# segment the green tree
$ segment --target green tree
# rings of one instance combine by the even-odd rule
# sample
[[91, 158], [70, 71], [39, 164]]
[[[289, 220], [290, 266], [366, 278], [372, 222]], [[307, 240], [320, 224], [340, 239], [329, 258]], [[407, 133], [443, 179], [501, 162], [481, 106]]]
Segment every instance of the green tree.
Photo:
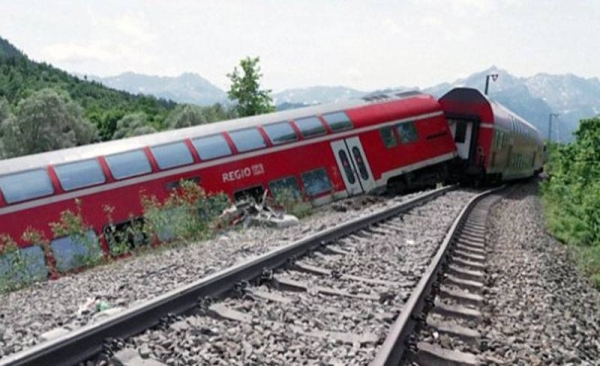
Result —
[[118, 121], [116, 125], [116, 129], [113, 136], [113, 140], [136, 136], [148, 134], [152, 133], [157, 132], [155, 128], [149, 125], [148, 119], [145, 113], [141, 112], [131, 113], [126, 115]]
[[228, 93], [229, 98], [236, 102], [235, 109], [239, 116], [249, 116], [272, 112], [275, 110], [270, 95], [271, 90], [261, 90], [259, 80], [263, 76], [260, 72], [259, 57], [254, 58], [248, 57], [240, 61], [241, 73], [236, 66], [231, 74], [227, 74], [232, 84]]
[[199, 125], [209, 122], [202, 108], [194, 105], [184, 104], [186, 105], [179, 105], [170, 113], [165, 122], [168, 129], [175, 129]]
[[47, 88], [33, 93], [17, 105], [16, 116], [10, 116], [4, 120], [0, 126], [0, 134], [3, 144], [4, 152], [7, 157], [11, 157], [48, 151], [91, 143], [97, 138], [97, 130], [90, 122], [83, 117], [83, 109], [65, 92]]

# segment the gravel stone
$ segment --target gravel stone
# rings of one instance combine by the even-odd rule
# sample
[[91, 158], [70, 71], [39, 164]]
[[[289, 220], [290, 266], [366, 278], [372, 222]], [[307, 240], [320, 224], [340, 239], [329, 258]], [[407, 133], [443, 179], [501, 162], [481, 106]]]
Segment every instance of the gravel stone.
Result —
[[[186, 318], [186, 327], [180, 327], [180, 322], [148, 331], [128, 341], [136, 348], [147, 346], [151, 356], [169, 365], [296, 365], [364, 365], [372, 361], [380, 345], [401, 309], [412, 288], [423, 273], [454, 219], [474, 193], [457, 190], [413, 210], [408, 214], [368, 230], [362, 231], [300, 259], [304, 263], [332, 271], [332, 275], [315, 275], [290, 269], [277, 270], [274, 274], [275, 279], [300, 282], [308, 290], [296, 292], [279, 290], [272, 285], [264, 285], [259, 288], [250, 287], [247, 293], [237, 293], [216, 303], [220, 309], [228, 309], [233, 320], [193, 315]], [[389, 281], [387, 283], [371, 283], [340, 278], [349, 274], [364, 278]], [[280, 301], [266, 300], [253, 295], [259, 293], [271, 292], [271, 297]], [[332, 296], [319, 292], [318, 288], [344, 292]], [[380, 296], [356, 296], [387, 294], [383, 300]]]
[[599, 295], [577, 270], [576, 265], [569, 254], [569, 249], [545, 233], [543, 209], [537, 186], [537, 180], [514, 189], [492, 209], [488, 241], [488, 303], [484, 308], [484, 316], [490, 323], [482, 329], [486, 342], [483, 356], [493, 364], [518, 365], [598, 365], [600, 358], [600, 332], [598, 312]]
[[[165, 247], [148, 253], [113, 262], [73, 275], [65, 276], [56, 280], [38, 283], [22, 290], [0, 295], [0, 327], [5, 329], [0, 345], [0, 358], [42, 342], [43, 333], [60, 326], [76, 329], [91, 322], [97, 312], [91, 311], [85, 314], [78, 313], [79, 308], [89, 297], [105, 301], [113, 307], [129, 307], [143, 301], [163, 294], [186, 283], [193, 281], [313, 233], [363, 215], [415, 197], [423, 192], [394, 198], [372, 197], [355, 197], [336, 203], [347, 206], [346, 212], [336, 212], [331, 205], [318, 208], [311, 217], [301, 221], [299, 225], [283, 229], [253, 227], [246, 230], [234, 228], [213, 239], [174, 248]], [[36, 327], [29, 326], [35, 323]]]

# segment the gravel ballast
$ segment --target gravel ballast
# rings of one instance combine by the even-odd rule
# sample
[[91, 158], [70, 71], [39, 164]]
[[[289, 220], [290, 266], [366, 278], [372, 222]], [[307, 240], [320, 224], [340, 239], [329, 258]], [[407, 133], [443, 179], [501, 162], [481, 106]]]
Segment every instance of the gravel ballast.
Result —
[[486, 296], [488, 303], [484, 309], [484, 317], [490, 321], [484, 328], [483, 358], [495, 364], [516, 365], [600, 365], [600, 334], [598, 306], [599, 295], [580, 274], [566, 247], [545, 233], [542, 203], [537, 190], [538, 181], [534, 181], [513, 190], [493, 208], [488, 224], [490, 232], [488, 238], [489, 287]]
[[[198, 309], [203, 316], [193, 315], [178, 319], [172, 324], [159, 326], [127, 341], [129, 347], [168, 366], [191, 365], [289, 365], [293, 364], [322, 365], [366, 365], [373, 359], [390, 326], [400, 312], [412, 289], [425, 270], [458, 213], [475, 193], [462, 190], [449, 193], [375, 227], [357, 232], [308, 255], [297, 258], [297, 261], [336, 273], [331, 275], [318, 275], [307, 273], [293, 266], [276, 270], [271, 281], [259, 288], [251, 286], [241, 293], [234, 292], [231, 297], [219, 300], [205, 309]], [[260, 292], [270, 294], [266, 299]], [[229, 320], [216, 319], [219, 315]]]
[[105, 301], [113, 308], [124, 308], [136, 302], [147, 300], [202, 277], [313, 233], [365, 214], [414, 197], [423, 193], [417, 193], [392, 199], [361, 197], [345, 200], [320, 209], [313, 215], [296, 226], [280, 230], [254, 227], [246, 230], [230, 230], [211, 240], [171, 249], [160, 249], [144, 255], [136, 256], [91, 269], [79, 274], [66, 276], [57, 280], [34, 284], [28, 288], [0, 296], [0, 358], [40, 343], [42, 334], [60, 327], [74, 329], [89, 323], [96, 315], [94, 311], [82, 315], [77, 311], [90, 297]]

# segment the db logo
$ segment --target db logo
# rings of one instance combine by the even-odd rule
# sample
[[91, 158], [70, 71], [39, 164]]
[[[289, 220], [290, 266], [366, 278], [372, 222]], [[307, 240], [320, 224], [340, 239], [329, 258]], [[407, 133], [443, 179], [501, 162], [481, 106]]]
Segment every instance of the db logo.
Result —
[[223, 182], [230, 182], [238, 180], [252, 176], [255, 176], [264, 174], [264, 168], [262, 164], [256, 164], [251, 166], [227, 172], [222, 174], [222, 178]]

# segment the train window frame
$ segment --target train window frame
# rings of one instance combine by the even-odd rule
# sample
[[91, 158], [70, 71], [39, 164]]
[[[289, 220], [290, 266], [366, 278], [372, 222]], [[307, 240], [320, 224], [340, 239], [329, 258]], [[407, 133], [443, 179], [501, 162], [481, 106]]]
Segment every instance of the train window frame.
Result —
[[[399, 123], [394, 126], [397, 136], [399, 139], [399, 143], [404, 145], [416, 142], [420, 139], [416, 125], [414, 121], [409, 121], [405, 122]], [[408, 134], [404, 133], [408, 131]]]
[[[394, 131], [394, 127], [392, 126], [385, 126], [379, 129], [381, 138], [384, 145], [387, 149], [389, 149], [394, 148], [398, 146], [398, 140]], [[384, 134], [388, 134], [389, 132], [389, 136], [385, 136]]]
[[[282, 121], [280, 122], [274, 123], [262, 126], [271, 143], [274, 145], [280, 145], [297, 141], [300, 139], [298, 135], [289, 121]], [[270, 130], [275, 127], [280, 126], [288, 126], [291, 133], [293, 133], [294, 139], [288, 139], [280, 141], [279, 139], [283, 136], [287, 136], [288, 135], [273, 136]]]
[[[49, 245], [56, 263], [57, 269], [62, 272], [66, 272], [83, 267], [86, 263], [81, 263], [77, 266], [77, 255], [89, 257], [96, 255], [99, 259], [103, 254], [102, 246], [100, 242], [100, 238], [94, 229], [90, 229], [85, 232], [84, 238], [80, 238], [79, 237], [80, 242], [77, 241], [78, 238], [68, 235], [57, 237], [51, 240]], [[69, 256], [65, 259], [66, 256], [60, 253], [61, 251]], [[64, 263], [68, 266], [63, 267]], [[93, 241], [93, 245], [89, 244]], [[73, 255], [68, 254], [73, 253]]]
[[[354, 127], [353, 123], [345, 111], [337, 111], [339, 112], [334, 112], [323, 114], [322, 117], [325, 122], [325, 124], [329, 127], [332, 132], [338, 132], [353, 129]], [[343, 120], [331, 121], [327, 118], [331, 118], [335, 116], [344, 116]], [[342, 124], [338, 123], [342, 121]], [[342, 127], [336, 127], [340, 125]]]
[[[192, 144], [198, 155], [202, 161], [207, 161], [229, 156], [233, 154], [231, 147], [227, 140], [223, 134], [214, 134], [212, 135], [204, 136], [195, 138], [191, 140]], [[226, 147], [226, 153], [224, 149], [221, 150], [210, 150], [211, 154], [208, 156], [203, 156], [203, 153], [209, 152], [209, 150], [204, 150], [206, 146], [199, 142], [203, 142], [208, 141], [215, 142], [210, 147], [216, 146], [220, 148]], [[217, 154], [212, 154], [216, 151], [217, 151]], [[203, 152], [200, 152], [202, 148]]]
[[[320, 119], [316, 116], [311, 116], [295, 119], [294, 121], [300, 132], [304, 138], [312, 138], [325, 135], [327, 134], [327, 128]], [[317, 131], [316, 123], [313, 127], [305, 128], [309, 126], [305, 124], [310, 121], [316, 121], [320, 127]], [[309, 132], [314, 129], [317, 132]]]
[[[37, 169], [32, 169], [13, 173], [0, 176], [0, 193], [1, 191], [5, 203], [10, 205], [50, 196], [55, 194], [55, 188], [47, 169], [43, 168], [39, 168]], [[33, 173], [43, 173], [39, 176], [29, 180], [36, 183], [43, 182], [45, 190], [39, 190], [39, 194], [29, 195], [20, 194], [22, 195], [14, 198], [15, 191], [12, 189], [6, 189], [11, 187], [4, 184], [11, 184], [5, 180], [11, 177], [15, 178], [18, 177], [19, 182], [13, 182], [13, 185], [23, 187], [23, 183], [19, 183], [24, 179], [24, 175]], [[21, 191], [25, 191], [23, 188]]]
[[[183, 141], [177, 141], [179, 142], [168, 143], [150, 147], [151, 154], [152, 154], [157, 165], [160, 170], [167, 170], [175, 168], [193, 164], [194, 162], [194, 158], [187, 144]], [[176, 161], [172, 159], [160, 162], [166, 155], [167, 159], [178, 155], [175, 154], [179, 154], [179, 157], [184, 157], [185, 155], [186, 160], [178, 160]], [[184, 150], [175, 151], [171, 150], [164, 155], [162, 151], [158, 149], [172, 148], [170, 147], [177, 147], [179, 150], [182, 146]], [[184, 152], [188, 154], [181, 155], [180, 153]], [[167, 164], [162, 165], [167, 161]], [[156, 153], [161, 151], [159, 154]]]
[[[302, 197], [302, 193], [299, 182], [296, 176], [291, 175], [289, 176], [284, 177], [277, 179], [272, 180], [268, 183], [268, 187], [271, 194], [277, 200], [276, 189], [273, 189], [273, 184], [276, 183], [287, 180], [293, 180], [295, 187], [291, 187], [293, 198], [296, 199], [301, 199]], [[290, 188], [290, 186], [286, 186], [282, 188]], [[277, 189], [281, 189], [280, 187], [276, 187]]]
[[[137, 149], [104, 156], [105, 160], [113, 178], [116, 180], [123, 180], [148, 174], [153, 172], [152, 166], [148, 157], [143, 149]], [[116, 174], [117, 166], [112, 166], [111, 159], [119, 157], [128, 156], [126, 155], [132, 156], [136, 155], [141, 158], [143, 157], [143, 159], [139, 159], [136, 163], [141, 163], [142, 161], [146, 164], [141, 164], [145, 168], [136, 171], [125, 174]], [[122, 165], [126, 168], [131, 167], [132, 161], [128, 161]], [[118, 163], [122, 164], [123, 162]], [[122, 167], [118, 167], [119, 169]]]
[[[317, 168], [301, 173], [301, 178], [303, 185], [305, 193], [310, 197], [316, 197], [333, 191], [333, 185], [330, 177], [325, 168]], [[312, 191], [310, 187], [312, 186], [308, 180], [308, 175], [314, 174], [320, 172], [324, 173], [324, 177], [326, 178], [328, 186], [318, 190]], [[314, 179], [311, 176], [310, 179]]]
[[[257, 150], [263, 149], [267, 147], [267, 143], [257, 127], [252, 127], [248, 128], [242, 129], [227, 132], [229, 135], [238, 153], [244, 153]], [[243, 145], [251, 141], [251, 144], [247, 146]], [[254, 136], [248, 135], [248, 133], [255, 133]], [[258, 137], [261, 139], [254, 139]], [[259, 142], [259, 144], [255, 143]]]
[[[59, 183], [62, 189], [67, 192], [99, 185], [106, 183], [107, 179], [105, 174], [100, 163], [97, 158], [92, 158], [73, 162], [56, 165], [54, 167], [55, 172]], [[72, 186], [68, 186], [65, 181], [65, 177], [61, 177], [61, 170], [69, 166], [80, 165], [86, 163], [95, 163], [94, 166], [98, 170], [93, 173], [99, 173], [102, 178], [101, 180], [88, 181], [88, 183]], [[91, 176], [89, 170], [83, 172], [77, 168], [76, 173], [77, 171], [81, 174], [76, 174], [77, 176], [87, 178]]]

